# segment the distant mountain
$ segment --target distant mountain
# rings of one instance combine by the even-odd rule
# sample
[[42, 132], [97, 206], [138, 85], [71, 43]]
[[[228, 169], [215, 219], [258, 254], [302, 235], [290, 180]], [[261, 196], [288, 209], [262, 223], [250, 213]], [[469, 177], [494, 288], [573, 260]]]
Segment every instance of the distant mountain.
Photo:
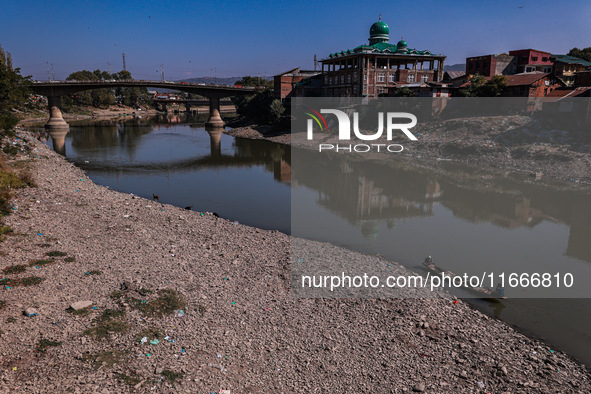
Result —
[[466, 69], [466, 64], [454, 64], [452, 65], [445, 65], [444, 67], [444, 71], [465, 71]]

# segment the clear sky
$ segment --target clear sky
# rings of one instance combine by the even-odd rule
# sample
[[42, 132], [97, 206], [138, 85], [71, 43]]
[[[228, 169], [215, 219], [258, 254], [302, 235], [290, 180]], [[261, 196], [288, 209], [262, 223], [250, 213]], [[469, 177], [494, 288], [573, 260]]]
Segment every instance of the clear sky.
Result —
[[402, 34], [410, 47], [447, 55], [446, 64], [464, 63], [466, 57], [526, 48], [532, 48], [555, 53], [566, 53], [571, 47], [591, 47], [591, 0], [513, 0], [479, 1], [474, 0], [372, 1], [181, 1], [130, 1], [0, 0], [0, 44], [12, 54], [15, 67], [21, 67], [23, 75], [31, 75], [36, 79], [47, 79], [47, 62], [53, 65], [56, 79], [64, 79], [69, 73], [82, 69], [107, 69], [110, 61], [112, 71], [122, 70], [122, 52], [126, 54], [127, 69], [137, 78], [160, 79], [160, 64], [164, 64], [165, 78], [171, 80], [212, 75], [214, 67], [218, 77], [253, 75], [270, 76], [297, 66], [312, 70], [314, 54], [320, 60], [332, 52], [348, 49], [367, 42], [370, 27], [380, 14], [390, 28], [391, 42], [396, 43]]

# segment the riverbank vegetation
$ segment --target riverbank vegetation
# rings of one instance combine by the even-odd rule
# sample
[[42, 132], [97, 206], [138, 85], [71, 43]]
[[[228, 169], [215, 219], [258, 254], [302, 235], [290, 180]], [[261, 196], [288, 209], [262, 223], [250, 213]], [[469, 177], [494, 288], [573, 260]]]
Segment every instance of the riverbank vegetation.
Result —
[[25, 77], [21, 76], [19, 68], [13, 69], [11, 62], [0, 45], [0, 138], [9, 135], [13, 135], [12, 131], [19, 120], [18, 111], [24, 108], [28, 102], [29, 92], [27, 85], [30, 84], [30, 77]]

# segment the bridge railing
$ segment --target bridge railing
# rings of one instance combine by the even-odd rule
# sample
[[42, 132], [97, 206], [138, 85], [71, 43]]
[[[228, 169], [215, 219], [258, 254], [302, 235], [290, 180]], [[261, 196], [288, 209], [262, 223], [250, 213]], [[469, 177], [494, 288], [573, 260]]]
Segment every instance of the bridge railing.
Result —
[[128, 84], [132, 85], [137, 84], [150, 84], [159, 85], [164, 84], [176, 86], [189, 86], [212, 87], [229, 87], [248, 90], [254, 90], [254, 88], [250, 89], [247, 87], [237, 87], [233, 85], [221, 84], [212, 84], [200, 83], [186, 82], [166, 81], [140, 80], [136, 79], [132, 80], [59, 80], [40, 81], [38, 80], [31, 81], [35, 84], [59, 84], [103, 84], [107, 85], [114, 84]]

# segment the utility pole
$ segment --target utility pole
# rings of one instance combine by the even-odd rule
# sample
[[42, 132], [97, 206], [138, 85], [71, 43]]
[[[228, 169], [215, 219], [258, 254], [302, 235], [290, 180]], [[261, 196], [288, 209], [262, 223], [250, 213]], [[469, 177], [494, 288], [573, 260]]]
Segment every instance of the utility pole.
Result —
[[317, 59], [317, 55], [315, 53], [314, 58], [314, 71], [317, 71], [318, 63]]
[[214, 68], [214, 84], [218, 85], [217, 84], [217, 68]]
[[125, 57], [125, 53], [122, 53], [123, 65], [123, 71], [126, 71], [126, 64]]
[[48, 79], [46, 80], [50, 81], [50, 72], [49, 65], [48, 61], [46, 61], [47, 69], [47, 73]]
[[165, 81], [164, 74], [164, 64], [161, 64], [161, 81], [163, 82]]
[[52, 80], [55, 80], [55, 76], [54, 71], [53, 64], [51, 64]]
[[111, 74], [111, 63], [109, 62], [107, 62], [108, 66], [108, 73]]

